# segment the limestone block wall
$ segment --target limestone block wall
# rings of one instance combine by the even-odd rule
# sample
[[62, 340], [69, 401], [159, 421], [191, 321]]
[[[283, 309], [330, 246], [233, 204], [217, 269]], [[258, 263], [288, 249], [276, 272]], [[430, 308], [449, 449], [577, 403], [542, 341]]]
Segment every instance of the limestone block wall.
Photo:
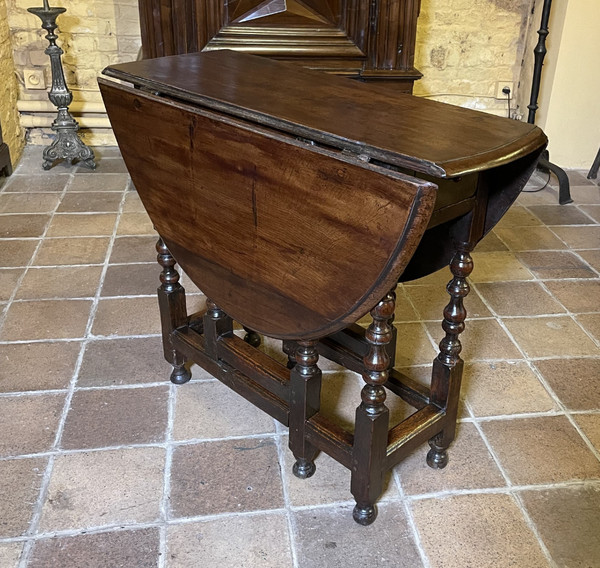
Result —
[[5, 4], [0, 2], [0, 121], [3, 133], [3, 139], [9, 146], [12, 163], [16, 164], [22, 152], [24, 141], [24, 133], [20, 125], [16, 105], [18, 97], [18, 86], [12, 52], [12, 46]]
[[531, 24], [531, 10], [535, 0], [422, 0], [418, 24], [415, 65], [425, 76], [415, 84], [414, 93], [419, 96], [426, 96], [457, 105], [469, 107], [503, 116], [507, 115], [507, 99], [495, 99], [496, 81], [512, 81], [515, 87], [512, 97], [511, 106], [513, 116], [523, 114], [522, 108], [517, 108], [518, 84], [529, 31]]

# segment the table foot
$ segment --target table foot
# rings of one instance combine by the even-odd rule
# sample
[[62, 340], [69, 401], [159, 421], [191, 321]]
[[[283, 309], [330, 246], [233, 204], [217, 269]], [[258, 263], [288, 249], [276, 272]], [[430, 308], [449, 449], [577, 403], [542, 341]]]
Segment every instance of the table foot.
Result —
[[363, 526], [367, 526], [373, 523], [377, 516], [377, 508], [373, 505], [362, 505], [356, 504], [353, 510], [353, 519], [359, 524]]
[[243, 339], [244, 341], [253, 347], [258, 348], [261, 344], [261, 338], [259, 334], [245, 326], [242, 326], [246, 333]]
[[429, 444], [431, 448], [427, 454], [426, 462], [429, 467], [433, 469], [442, 469], [446, 467], [449, 461], [447, 449], [442, 447], [438, 446], [435, 440], [430, 440]]
[[173, 370], [170, 376], [170, 379], [172, 383], [179, 385], [183, 384], [187, 382], [191, 379], [192, 375], [185, 365], [173, 366]]
[[306, 479], [314, 475], [316, 468], [314, 462], [300, 458], [295, 463], [293, 467], [293, 474], [297, 477], [301, 479]]

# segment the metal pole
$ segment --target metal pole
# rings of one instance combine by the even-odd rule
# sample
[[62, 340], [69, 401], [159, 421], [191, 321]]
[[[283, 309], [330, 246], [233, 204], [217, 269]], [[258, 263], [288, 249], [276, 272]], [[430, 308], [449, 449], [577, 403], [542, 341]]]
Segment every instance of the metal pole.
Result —
[[542, 68], [544, 59], [547, 52], [546, 45], [546, 39], [549, 33], [548, 26], [552, 0], [545, 0], [543, 7], [540, 28], [537, 33], [539, 37], [538, 42], [534, 50], [534, 59], [535, 57], [530, 103], [528, 106], [529, 111], [527, 123], [535, 124], [535, 117], [538, 107], [537, 103], [539, 94], [541, 79]]
[[[543, 63], [547, 51], [546, 46], [546, 39], [549, 33], [548, 26], [552, 0], [544, 0], [540, 28], [537, 33], [539, 37], [538, 42], [534, 50], [534, 67], [530, 100], [528, 118], [527, 122], [531, 124], [535, 124], [535, 118], [538, 107], [538, 101]], [[549, 161], [549, 156], [548, 151], [544, 151], [538, 163], [538, 168], [543, 171], [551, 171], [557, 176], [559, 183], [559, 204], [567, 204], [573, 201], [570, 194], [570, 184], [567, 175], [563, 169]]]

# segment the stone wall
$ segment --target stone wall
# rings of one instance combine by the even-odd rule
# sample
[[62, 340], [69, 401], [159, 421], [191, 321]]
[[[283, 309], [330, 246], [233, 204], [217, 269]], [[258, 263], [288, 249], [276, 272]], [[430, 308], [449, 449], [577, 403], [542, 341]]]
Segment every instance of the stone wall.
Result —
[[2, 125], [3, 139], [8, 145], [11, 153], [11, 161], [16, 164], [22, 152], [24, 141], [23, 131], [20, 126], [18, 114], [16, 110], [16, 104], [18, 96], [18, 85], [15, 73], [15, 68], [12, 53], [12, 47], [5, 3], [0, 2], [0, 124]]
[[510, 81], [514, 83], [512, 114], [522, 114], [522, 110], [516, 108], [517, 93], [522, 61], [530, 24], [531, 9], [535, 0], [422, 0], [420, 17], [418, 24], [415, 65], [425, 76], [415, 84], [415, 95], [431, 97], [446, 102], [507, 116], [507, 100], [495, 99], [496, 81]]

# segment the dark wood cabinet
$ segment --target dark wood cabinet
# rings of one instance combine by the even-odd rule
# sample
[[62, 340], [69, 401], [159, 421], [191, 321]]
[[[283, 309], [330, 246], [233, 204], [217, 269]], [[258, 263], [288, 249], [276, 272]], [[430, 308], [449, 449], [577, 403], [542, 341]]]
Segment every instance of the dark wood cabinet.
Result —
[[422, 76], [414, 67], [416, 27], [421, 0], [140, 0], [139, 5], [144, 59], [148, 58], [221, 49], [230, 49], [291, 61], [312, 68], [368, 81], [394, 83], [399, 90], [411, 93], [413, 83]]

